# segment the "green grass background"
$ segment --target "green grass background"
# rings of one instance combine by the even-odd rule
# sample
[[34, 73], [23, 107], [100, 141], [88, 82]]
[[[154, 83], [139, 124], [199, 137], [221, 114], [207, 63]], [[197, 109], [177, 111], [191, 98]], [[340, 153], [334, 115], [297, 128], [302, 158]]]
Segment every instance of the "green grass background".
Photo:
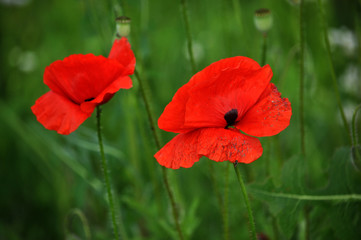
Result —
[[[0, 7], [0, 203], [0, 240], [35, 239], [90, 239], [113, 239], [102, 176], [96, 134], [95, 114], [68, 137], [47, 130], [37, 121], [30, 108], [38, 97], [49, 90], [42, 82], [43, 69], [54, 61], [76, 53], [91, 53], [108, 56], [115, 33], [115, 17], [123, 12], [132, 19], [132, 33], [129, 39], [137, 58], [137, 68], [147, 82], [155, 117], [159, 116], [178, 88], [187, 82], [193, 74], [186, 53], [187, 40], [179, 1], [141, 0], [115, 1], [78, 0], [20, 1], [0, 0]], [[273, 70], [273, 80], [284, 97], [289, 98], [294, 112], [290, 126], [277, 136], [261, 139], [264, 149], [264, 155], [252, 164], [240, 166], [251, 195], [257, 232], [266, 234], [270, 239], [308, 239], [352, 239], [357, 239], [361, 234], [361, 201], [302, 201], [262, 195], [251, 189], [309, 195], [316, 195], [361, 193], [361, 176], [351, 153], [351, 146], [341, 119], [332, 85], [331, 72], [322, 34], [321, 21], [317, 1], [305, 0], [305, 112], [306, 156], [300, 157], [299, 87], [299, 7], [285, 0], [270, 1], [202, 0], [187, 2], [196, 63], [198, 71], [220, 59], [235, 56], [248, 56], [260, 62], [263, 36], [255, 27], [253, 21], [255, 10], [265, 6], [272, 11], [274, 23], [268, 35], [267, 63]], [[129, 239], [177, 239], [170, 206], [162, 180], [160, 167], [153, 157], [156, 149], [137, 81], [134, 77], [133, 89], [119, 91], [110, 102], [103, 106], [103, 132], [117, 205]], [[230, 239], [248, 239], [247, 214], [232, 166], [228, 162], [218, 163], [203, 158], [190, 169], [168, 171], [179, 209], [182, 228], [189, 239], [223, 239], [222, 209], [228, 213]], [[342, 102], [349, 125], [354, 110], [361, 101], [361, 20], [360, 1], [333, 1], [324, 1], [327, 22], [330, 32], [344, 31], [337, 37], [346, 36], [345, 44], [332, 44], [333, 59]], [[162, 132], [163, 144], [176, 134]], [[220, 205], [218, 195], [226, 205]], [[360, 128], [360, 119], [355, 125]]]

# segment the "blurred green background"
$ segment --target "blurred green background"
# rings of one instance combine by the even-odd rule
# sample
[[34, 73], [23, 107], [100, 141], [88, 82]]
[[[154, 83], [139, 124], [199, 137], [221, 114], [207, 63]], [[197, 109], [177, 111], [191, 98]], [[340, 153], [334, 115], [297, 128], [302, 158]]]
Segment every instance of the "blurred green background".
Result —
[[[54, 61], [76, 53], [91, 53], [108, 56], [115, 34], [115, 17], [124, 14], [132, 19], [132, 32], [129, 40], [137, 58], [137, 68], [147, 82], [155, 117], [159, 116], [178, 88], [193, 76], [187, 54], [187, 39], [179, 1], [141, 0], [116, 1], [74, 0], [0, 0], [0, 134], [0, 240], [34, 239], [113, 239], [101, 172], [96, 134], [95, 114], [68, 137], [47, 130], [37, 121], [30, 108], [38, 97], [49, 90], [42, 82], [43, 69]], [[273, 26], [268, 35], [267, 63], [273, 68], [273, 80], [282, 94], [292, 102], [293, 114], [290, 126], [277, 136], [261, 139], [264, 149], [263, 157], [251, 164], [241, 167], [250, 192], [257, 230], [272, 239], [312, 239], [357, 239], [361, 234], [361, 201], [306, 201], [280, 198], [262, 194], [257, 190], [308, 195], [316, 195], [361, 193], [360, 173], [350, 151], [351, 145], [341, 119], [332, 85], [331, 70], [322, 34], [321, 21], [317, 1], [305, 0], [305, 109], [306, 157], [300, 157], [299, 108], [299, 6], [288, 1], [207, 0], [203, 1], [187, 1], [197, 71], [220, 59], [235, 56], [247, 56], [260, 62], [263, 37], [253, 24], [254, 11], [260, 8], [270, 8], [273, 18]], [[103, 133], [118, 207], [128, 239], [177, 239], [168, 199], [162, 182], [160, 166], [153, 157], [156, 150], [137, 80], [133, 78], [134, 88], [118, 92], [109, 103], [103, 106]], [[170, 171], [170, 178], [180, 212], [182, 227], [189, 239], [223, 239], [224, 233], [222, 210], [228, 213], [230, 239], [248, 239], [247, 217], [242, 196], [231, 166], [228, 162], [219, 163], [202, 159], [191, 168]], [[356, 106], [361, 103], [361, 1], [324, 1], [333, 58], [342, 103], [349, 125]], [[161, 132], [164, 144], [176, 134]], [[356, 120], [356, 126], [360, 127], [360, 120]]]

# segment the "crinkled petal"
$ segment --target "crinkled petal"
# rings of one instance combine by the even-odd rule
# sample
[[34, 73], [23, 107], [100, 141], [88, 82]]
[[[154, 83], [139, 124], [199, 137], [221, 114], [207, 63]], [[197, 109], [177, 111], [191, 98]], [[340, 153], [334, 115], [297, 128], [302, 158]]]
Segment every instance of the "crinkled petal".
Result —
[[134, 71], [136, 60], [134, 54], [128, 41], [127, 38], [123, 37], [120, 39], [118, 39], [114, 41], [112, 48], [108, 57], [110, 59], [114, 59], [116, 60], [124, 66], [124, 70], [123, 74], [126, 75], [132, 75]]
[[87, 118], [91, 116], [92, 111], [87, 113], [82, 111], [81, 110], [79, 105], [73, 103], [63, 96], [53, 92], [54, 91], [49, 91], [49, 92], [40, 97], [31, 108], [33, 112], [36, 116], [38, 121], [46, 128], [50, 130], [54, 130], [61, 134], [69, 134], [77, 129]]
[[259, 158], [262, 154], [263, 150], [260, 141], [256, 138], [245, 135], [235, 129], [210, 128], [202, 129], [202, 133], [199, 138], [198, 152], [201, 156], [205, 156], [212, 160], [220, 162], [223, 161], [229, 161], [233, 162], [237, 161], [243, 163], [250, 163]]
[[239, 114], [238, 121], [242, 116], [258, 99], [268, 84], [272, 76], [271, 68], [267, 65], [262, 68], [254, 60], [244, 57], [234, 57], [232, 58], [224, 59], [214, 63], [192, 77], [190, 81], [178, 90], [172, 100], [166, 107], [158, 122], [159, 127], [164, 130], [174, 132], [185, 132], [204, 127], [225, 127], [227, 124], [223, 116], [232, 109], [237, 109]]
[[199, 157], [197, 153], [198, 141], [199, 134], [202, 132], [200, 130], [197, 130], [186, 133], [179, 134], [175, 137], [169, 142], [159, 151], [154, 155], [160, 165], [164, 166], [168, 168], [177, 169], [181, 167], [190, 168], [195, 162], [199, 161], [200, 155]]
[[262, 154], [263, 150], [259, 140], [241, 133], [235, 129], [209, 128], [204, 128], [188, 132], [179, 134], [163, 147], [160, 151], [155, 154], [155, 157], [160, 164], [168, 168], [178, 169], [180, 167], [189, 168], [203, 156], [205, 156], [212, 160], [220, 162], [225, 161], [248, 163], [249, 163], [259, 158]]
[[291, 104], [287, 98], [281, 98], [281, 93], [279, 92], [274, 84], [270, 83], [267, 88], [262, 95], [259, 100], [245, 115], [242, 119], [236, 126], [238, 128], [248, 134], [254, 136], [260, 137], [271, 136], [277, 134], [286, 128], [289, 124], [292, 113]]
[[106, 89], [110, 85], [120, 77], [123, 76], [124, 68], [122, 64], [115, 60], [106, 58], [102, 56], [95, 56], [91, 54], [84, 55], [80, 54], [76, 54], [68, 57], [63, 60], [59, 60], [52, 63], [50, 66], [46, 67], [44, 74], [44, 83], [53, 91], [67, 98], [77, 104], [94, 99]]

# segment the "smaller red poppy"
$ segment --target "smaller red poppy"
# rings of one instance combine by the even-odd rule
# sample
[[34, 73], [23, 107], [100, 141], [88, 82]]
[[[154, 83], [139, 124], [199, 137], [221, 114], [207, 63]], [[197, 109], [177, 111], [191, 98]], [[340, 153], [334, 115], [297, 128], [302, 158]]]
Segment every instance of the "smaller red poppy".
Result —
[[59, 60], [54, 62], [46, 68], [43, 76], [44, 82], [51, 90], [39, 98], [31, 108], [37, 119], [44, 127], [50, 130], [55, 130], [60, 134], [69, 134], [74, 131], [89, 117], [90, 117], [96, 106], [103, 104], [110, 100], [115, 93], [120, 89], [128, 89], [132, 87], [132, 80], [128, 75], [132, 75], [135, 67], [135, 56], [131, 49], [127, 39], [123, 37], [114, 41], [113, 45], [108, 58], [91, 54], [77, 54], [71, 55], [63, 60]]
[[190, 81], [179, 89], [158, 120], [158, 127], [166, 131], [180, 133], [155, 154], [155, 157], [160, 164], [168, 168], [190, 167], [203, 156], [215, 161], [225, 161], [249, 163], [259, 158], [263, 151], [260, 141], [253, 136], [259, 137], [270, 136], [277, 134], [286, 128], [289, 124], [292, 113], [291, 105], [287, 98], [283, 98], [273, 83], [269, 83], [272, 77], [272, 71], [269, 65], [262, 67], [252, 59], [245, 57], [234, 57], [215, 62], [193, 76]]

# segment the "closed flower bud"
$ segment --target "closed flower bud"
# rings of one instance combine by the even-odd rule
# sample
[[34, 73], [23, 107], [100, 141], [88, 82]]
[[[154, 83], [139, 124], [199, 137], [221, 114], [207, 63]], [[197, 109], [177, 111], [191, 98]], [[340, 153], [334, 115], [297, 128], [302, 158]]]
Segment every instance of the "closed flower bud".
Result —
[[116, 18], [116, 26], [117, 34], [116, 32], [117, 37], [128, 37], [130, 33], [131, 28], [130, 24], [131, 20], [130, 18], [125, 16], [121, 16]]
[[272, 26], [273, 22], [273, 20], [271, 12], [269, 9], [262, 8], [255, 11], [254, 20], [255, 25], [258, 30], [265, 33], [265, 32], [269, 31]]

